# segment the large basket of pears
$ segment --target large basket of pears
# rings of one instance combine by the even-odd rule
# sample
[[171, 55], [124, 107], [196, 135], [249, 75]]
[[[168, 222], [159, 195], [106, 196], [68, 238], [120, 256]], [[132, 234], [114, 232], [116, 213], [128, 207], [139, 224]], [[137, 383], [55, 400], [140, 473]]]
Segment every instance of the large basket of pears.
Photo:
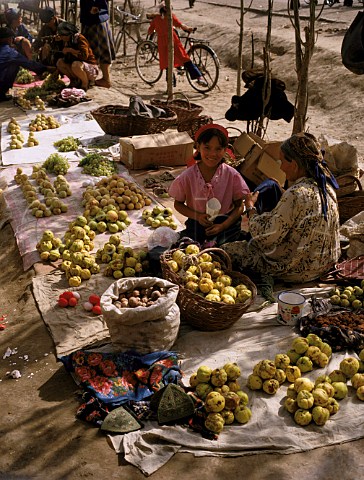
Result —
[[161, 265], [163, 277], [168, 280], [180, 286], [177, 302], [180, 308], [182, 318], [194, 328], [204, 331], [215, 331], [230, 328], [245, 313], [256, 297], [257, 291], [255, 284], [245, 275], [232, 270], [231, 258], [224, 250], [217, 248], [206, 249], [201, 251], [197, 245], [189, 245], [184, 249], [174, 249], [165, 251], [161, 257]]

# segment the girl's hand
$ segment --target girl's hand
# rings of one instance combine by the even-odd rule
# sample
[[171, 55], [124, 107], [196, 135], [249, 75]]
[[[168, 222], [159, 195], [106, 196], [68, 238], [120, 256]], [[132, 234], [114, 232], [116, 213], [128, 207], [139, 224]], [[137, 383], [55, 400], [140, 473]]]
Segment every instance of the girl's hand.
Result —
[[205, 230], [207, 236], [216, 236], [224, 230], [222, 224], [213, 224]]
[[199, 213], [196, 219], [200, 225], [206, 228], [207, 228], [213, 225], [211, 221], [209, 219], [207, 213]]
[[99, 8], [95, 6], [93, 6], [90, 11], [91, 14], [98, 14], [99, 12]]

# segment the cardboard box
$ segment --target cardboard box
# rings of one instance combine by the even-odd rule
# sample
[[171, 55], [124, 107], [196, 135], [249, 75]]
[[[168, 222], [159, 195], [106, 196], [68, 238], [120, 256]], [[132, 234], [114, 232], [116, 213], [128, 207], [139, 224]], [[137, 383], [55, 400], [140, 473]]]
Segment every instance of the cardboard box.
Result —
[[280, 163], [278, 162], [264, 150], [258, 161], [257, 166], [257, 170], [266, 178], [274, 178], [283, 186], [286, 180], [286, 176], [284, 172], [280, 168]]
[[157, 134], [145, 135], [130, 137], [124, 137], [120, 138], [120, 159], [130, 170], [136, 170], [152, 168], [156, 166], [175, 166], [186, 165], [187, 159], [193, 155], [193, 141], [187, 132], [178, 132], [172, 131]]
[[268, 178], [274, 178], [283, 186], [286, 179], [284, 172], [280, 168], [280, 162], [276, 160], [258, 145], [251, 151], [251, 157], [247, 157], [244, 162], [240, 165], [239, 170], [242, 175], [256, 185], [259, 185], [260, 183]]
[[244, 132], [234, 141], [233, 145], [234, 149], [237, 153], [243, 157], [245, 157], [256, 144], [255, 140], [248, 133]]

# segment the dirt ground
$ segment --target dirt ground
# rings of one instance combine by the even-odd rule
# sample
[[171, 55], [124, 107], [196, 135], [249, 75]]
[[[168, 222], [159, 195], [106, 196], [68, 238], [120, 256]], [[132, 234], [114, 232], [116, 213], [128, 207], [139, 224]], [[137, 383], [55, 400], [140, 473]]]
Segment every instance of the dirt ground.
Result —
[[[31, 282], [34, 274], [44, 272], [39, 266], [24, 272], [12, 229], [8, 223], [0, 230], [0, 316], [6, 313], [6, 329], [0, 332], [0, 389], [3, 408], [0, 423], [1, 442], [0, 467], [0, 479], [65, 480], [79, 480], [85, 478], [113, 478], [133, 480], [145, 478], [141, 472], [124, 461], [121, 455], [117, 456], [104, 435], [94, 428], [75, 420], [75, 411], [79, 404], [77, 387], [62, 365], [56, 361], [53, 343], [43, 322], [32, 295]], [[310, 86], [309, 130], [316, 135], [325, 134], [350, 143], [356, 147], [360, 156], [364, 155], [363, 118], [363, 80], [342, 67], [340, 49], [344, 33], [359, 9], [359, 3], [351, 9], [338, 4], [324, 13], [325, 21], [320, 21], [317, 48], [312, 59]], [[269, 454], [228, 458], [206, 457], [196, 458], [188, 454], [177, 454], [162, 468], [151, 477], [162, 480], [177, 478], [247, 478], [251, 480], [287, 480], [292, 478], [333, 480], [339, 476], [343, 480], [351, 480], [362, 476], [364, 439], [353, 442], [292, 455]], [[236, 88], [236, 74], [234, 70], [238, 37], [238, 9], [198, 2], [193, 9], [188, 9], [187, 0], [176, 0], [173, 7], [177, 16], [187, 24], [197, 26], [201, 36], [209, 38], [221, 61], [219, 88], [206, 95], [194, 92], [184, 79], [179, 78], [176, 90], [186, 93], [191, 101], [203, 105], [206, 113], [222, 124], [244, 130], [246, 125], [241, 122], [229, 123], [223, 118]], [[167, 87], [163, 78], [153, 87], [148, 87], [139, 80], [132, 65], [134, 46], [128, 45], [127, 57], [119, 56], [112, 69], [113, 87], [108, 90], [93, 87], [88, 93], [98, 104], [125, 103], [130, 95], [139, 94], [146, 100], [163, 95]], [[288, 98], [293, 102], [296, 82], [294, 56], [294, 34], [283, 7], [273, 19], [272, 50], [272, 72], [286, 82]], [[267, 17], [259, 12], [260, 7], [245, 16], [247, 63], [250, 64], [250, 34], [255, 34], [256, 65], [260, 62], [266, 27]], [[269, 139], [283, 139], [291, 134], [292, 125], [282, 121], [270, 122], [267, 133]], [[0, 111], [0, 120], [5, 121], [11, 116], [21, 114], [5, 104]], [[23, 376], [17, 380], [9, 379], [5, 373], [18, 368]], [[3, 355], [8, 347], [18, 350], [13, 356], [4, 359]], [[151, 1], [145, 3], [150, 10]], [[3, 203], [0, 212], [4, 215]]]

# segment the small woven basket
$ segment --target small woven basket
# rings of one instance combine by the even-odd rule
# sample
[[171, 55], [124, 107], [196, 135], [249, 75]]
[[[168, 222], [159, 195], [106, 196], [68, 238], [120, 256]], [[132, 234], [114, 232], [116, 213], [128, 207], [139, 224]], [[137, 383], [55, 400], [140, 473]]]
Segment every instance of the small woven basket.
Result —
[[92, 115], [105, 133], [122, 137], [126, 136], [154, 134], [163, 132], [174, 125], [176, 124], [177, 116], [170, 108], [164, 108], [166, 115], [165, 117], [152, 118], [139, 115], [137, 116], [127, 115], [129, 107], [117, 105], [105, 105], [91, 112]]
[[177, 130], [180, 132], [186, 131], [190, 136], [194, 141], [194, 139], [195, 135], [199, 128], [204, 125], [211, 123], [213, 123], [213, 119], [209, 116], [205, 115], [201, 115], [186, 121], [180, 122], [177, 126]]
[[180, 92], [176, 92], [172, 95], [180, 95], [184, 97], [184, 99], [177, 99], [169, 98], [168, 100], [152, 99], [151, 104], [158, 107], [163, 109], [168, 108], [172, 110], [176, 113], [177, 117], [177, 124], [182, 123], [180, 122], [188, 121], [198, 116], [203, 111], [203, 107], [197, 104], [190, 102], [188, 98], [184, 93]]
[[358, 190], [362, 190], [362, 186], [360, 180], [360, 179], [353, 175], [344, 175], [336, 177], [337, 182], [340, 188], [336, 191], [337, 198], [341, 198], [341, 197], [349, 195]]
[[360, 190], [354, 192], [350, 195], [338, 198], [339, 215], [340, 219], [340, 224], [345, 222], [362, 211], [364, 210], [364, 190]]
[[[180, 308], [182, 318], [193, 327], [202, 331], [216, 331], [230, 328], [235, 322], [239, 320], [253, 302], [257, 294], [257, 289], [254, 283], [246, 276], [238, 272], [232, 271], [231, 260], [229, 256], [224, 250], [217, 248], [212, 248], [201, 251], [198, 255], [188, 255], [181, 272], [173, 272], [168, 265], [168, 261], [172, 259], [174, 252], [179, 249], [174, 249], [164, 252], [161, 257], [161, 266], [163, 278], [180, 286], [177, 302]], [[232, 280], [232, 285], [245, 284], [252, 291], [252, 296], [243, 303], [239, 303], [231, 305], [220, 302], [212, 302], [205, 299], [204, 297], [185, 288], [182, 280], [184, 271], [191, 265], [198, 265], [198, 257], [204, 253], [209, 253], [214, 261], [219, 261], [225, 274], [230, 276]]]

